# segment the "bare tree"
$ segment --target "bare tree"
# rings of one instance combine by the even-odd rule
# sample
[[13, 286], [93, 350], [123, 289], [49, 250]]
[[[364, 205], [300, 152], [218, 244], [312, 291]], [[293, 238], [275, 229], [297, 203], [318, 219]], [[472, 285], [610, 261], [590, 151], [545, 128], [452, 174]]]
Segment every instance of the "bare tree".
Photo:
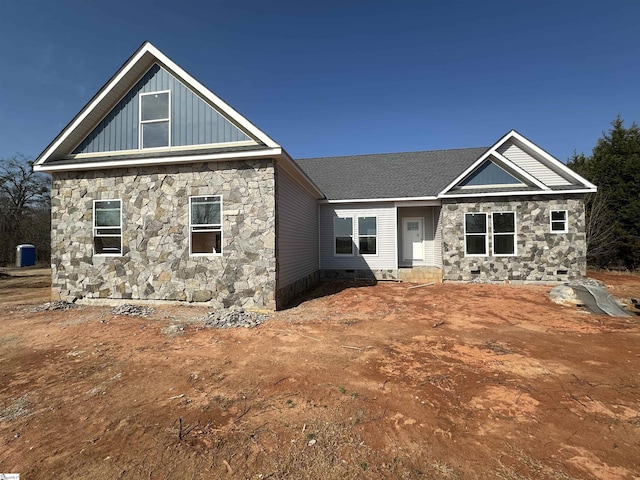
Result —
[[7, 159], [0, 159], [0, 265], [5, 265], [13, 262], [16, 244], [25, 243], [35, 244], [40, 261], [49, 261], [50, 255], [50, 176], [33, 171], [33, 161], [23, 156], [18, 155]]
[[586, 200], [586, 232], [587, 254], [589, 264], [594, 265], [599, 265], [603, 264], [603, 258], [605, 258], [618, 247], [618, 237], [615, 230], [615, 223], [607, 207], [609, 203], [603, 190], [589, 196]]

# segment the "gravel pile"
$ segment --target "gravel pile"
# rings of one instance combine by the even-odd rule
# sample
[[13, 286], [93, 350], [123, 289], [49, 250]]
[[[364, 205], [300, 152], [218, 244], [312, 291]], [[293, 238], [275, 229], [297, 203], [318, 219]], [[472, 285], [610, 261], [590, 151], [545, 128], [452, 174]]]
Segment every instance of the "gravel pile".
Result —
[[120, 315], [137, 316], [146, 317], [154, 313], [154, 308], [136, 305], [128, 304], [123, 304], [113, 308], [111, 311], [112, 314]]
[[56, 310], [67, 310], [73, 307], [73, 304], [65, 301], [55, 301], [51, 302], [47, 302], [32, 309], [33, 312], [51, 311]]
[[268, 317], [268, 315], [254, 312], [247, 312], [242, 309], [236, 310], [222, 310], [209, 313], [204, 319], [204, 324], [202, 325], [206, 328], [239, 328], [237, 327], [253, 328], [263, 323]]

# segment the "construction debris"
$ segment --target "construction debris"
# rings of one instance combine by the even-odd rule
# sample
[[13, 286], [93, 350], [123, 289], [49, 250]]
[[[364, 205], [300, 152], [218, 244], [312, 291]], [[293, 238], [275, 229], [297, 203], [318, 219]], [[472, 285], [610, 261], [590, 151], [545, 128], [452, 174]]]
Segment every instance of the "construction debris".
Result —
[[258, 326], [264, 322], [268, 317], [268, 315], [255, 312], [249, 312], [242, 309], [236, 309], [232, 310], [222, 310], [211, 312], [203, 318], [203, 326], [206, 328], [239, 328], [237, 327], [253, 328]]
[[128, 304], [127, 303], [114, 307], [111, 311], [112, 314], [120, 315], [137, 316], [146, 317], [154, 313], [154, 309], [151, 307], [146, 307], [138, 305]]

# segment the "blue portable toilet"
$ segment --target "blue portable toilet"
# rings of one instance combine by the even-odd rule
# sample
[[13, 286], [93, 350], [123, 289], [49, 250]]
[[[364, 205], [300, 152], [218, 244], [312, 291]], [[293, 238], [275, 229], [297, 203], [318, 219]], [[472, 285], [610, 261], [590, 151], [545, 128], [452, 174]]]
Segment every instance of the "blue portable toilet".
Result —
[[16, 266], [19, 267], [31, 266], [35, 265], [36, 261], [36, 250], [34, 245], [28, 244], [21, 244], [16, 247]]

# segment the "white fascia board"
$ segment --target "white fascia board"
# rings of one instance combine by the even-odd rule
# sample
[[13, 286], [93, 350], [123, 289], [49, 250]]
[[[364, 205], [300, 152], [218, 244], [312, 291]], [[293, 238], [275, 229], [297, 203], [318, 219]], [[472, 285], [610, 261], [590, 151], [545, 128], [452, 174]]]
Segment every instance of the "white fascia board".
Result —
[[68, 125], [55, 142], [51, 144], [47, 150], [40, 156], [40, 160], [34, 165], [34, 171], [36, 166], [43, 164], [50, 156], [68, 137], [100, 103], [108, 94], [126, 75], [136, 63], [140, 61], [147, 52], [148, 47], [152, 45], [147, 42], [130, 60], [109, 83], [78, 115], [72, 123]]
[[515, 172], [528, 180], [539, 188], [543, 190], [549, 190], [550, 188], [546, 185], [530, 174], [523, 169], [512, 162], [501, 154], [496, 150], [491, 153], [491, 156], [495, 157], [498, 161], [514, 171]]
[[444, 199], [467, 198], [474, 198], [516, 196], [525, 196], [548, 195], [580, 194], [593, 193], [597, 192], [597, 188], [592, 188], [579, 189], [565, 190], [545, 190], [527, 191], [511, 192], [507, 191], [499, 192], [464, 194], [458, 194], [442, 195], [438, 198]]
[[155, 58], [166, 66], [175, 73], [191, 87], [211, 102], [235, 122], [270, 148], [276, 148], [281, 146], [254, 125], [229, 105], [221, 99], [170, 59], [154, 46], [148, 42], [147, 49]]
[[588, 188], [593, 189], [597, 189], [597, 186], [593, 184], [572, 170], [559, 160], [514, 130], [511, 131], [510, 136], [516, 139], [520, 142], [524, 144], [538, 154], [557, 167], [572, 178], [583, 184]]
[[348, 199], [332, 200], [328, 199], [320, 201], [320, 203], [327, 204], [355, 203], [380, 202], [392, 202], [413, 201], [417, 201], [438, 200], [438, 197], [434, 196], [428, 196], [426, 197], [407, 197], [385, 198], [378, 198], [356, 199]]
[[158, 158], [149, 158], [120, 161], [108, 161], [85, 163], [75, 163], [59, 165], [34, 165], [34, 170], [44, 172], [72, 171], [98, 169], [121, 168], [144, 166], [177, 164], [188, 163], [196, 163], [212, 161], [233, 160], [245, 158], [258, 158], [277, 157], [282, 154], [282, 149], [278, 147], [268, 149], [244, 152], [231, 152], [214, 154], [188, 155]]
[[446, 186], [438, 196], [444, 194], [454, 187], [486, 160], [491, 153], [494, 147], [493, 147], [488, 150], [471, 165], [457, 177], [448, 185]]

